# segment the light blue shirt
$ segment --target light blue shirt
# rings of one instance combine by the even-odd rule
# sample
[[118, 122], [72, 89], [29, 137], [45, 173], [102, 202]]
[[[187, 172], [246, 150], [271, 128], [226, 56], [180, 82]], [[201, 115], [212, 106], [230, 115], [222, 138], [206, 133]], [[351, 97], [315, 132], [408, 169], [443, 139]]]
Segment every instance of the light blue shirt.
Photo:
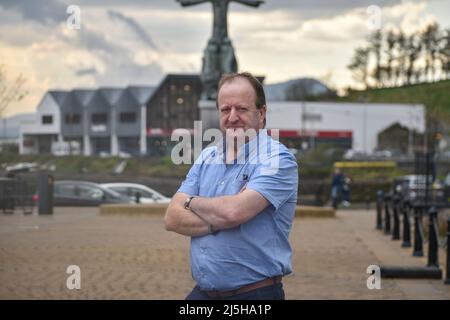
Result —
[[192, 167], [178, 191], [191, 195], [203, 197], [215, 197], [238, 194], [243, 187], [257, 191], [269, 201], [270, 205], [249, 221], [231, 229], [221, 230], [215, 234], [191, 238], [190, 258], [192, 276], [202, 290], [232, 290], [270, 277], [289, 274], [292, 270], [291, 261], [292, 250], [288, 240], [294, 216], [297, 199], [298, 177], [297, 161], [284, 145], [273, 139], [264, 132], [258, 135], [258, 139], [253, 139], [240, 150], [236, 163], [225, 165], [222, 149], [215, 146], [204, 149]]

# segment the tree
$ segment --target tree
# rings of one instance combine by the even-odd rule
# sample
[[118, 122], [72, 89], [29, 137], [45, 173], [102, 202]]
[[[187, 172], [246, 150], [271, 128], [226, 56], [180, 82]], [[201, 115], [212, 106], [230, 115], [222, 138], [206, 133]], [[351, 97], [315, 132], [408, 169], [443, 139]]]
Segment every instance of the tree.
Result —
[[16, 78], [12, 83], [8, 83], [6, 76], [6, 68], [4, 64], [0, 64], [0, 118], [2, 118], [8, 106], [12, 102], [22, 100], [26, 96], [27, 92], [23, 90], [23, 86], [26, 80], [22, 74], [19, 74]]
[[425, 81], [434, 81], [435, 77], [435, 63], [437, 59], [437, 54], [439, 47], [438, 35], [439, 31], [439, 27], [437, 23], [433, 22], [434, 23], [429, 24], [421, 34], [421, 44], [425, 60], [425, 66], [423, 76]]
[[353, 72], [353, 76], [356, 81], [362, 83], [367, 89], [368, 85], [368, 67], [370, 48], [357, 48], [354, 53], [351, 63], [348, 65], [348, 69], [349, 69]]
[[413, 34], [406, 38], [406, 42], [405, 46], [407, 59], [408, 61], [408, 65], [406, 71], [406, 82], [409, 86], [412, 82], [412, 80], [416, 73], [415, 72], [415, 63], [420, 53], [420, 45], [418, 42], [417, 35]]
[[391, 84], [393, 83], [394, 73], [393, 63], [394, 59], [394, 48], [397, 42], [397, 37], [393, 30], [389, 30], [387, 34], [386, 39], [386, 48], [385, 52], [387, 55], [387, 64], [385, 68], [386, 72], [387, 82]]
[[450, 78], [450, 27], [443, 32], [441, 39], [440, 37], [440, 43], [438, 55], [438, 59], [439, 59], [442, 71], [443, 76], [444, 80]]
[[369, 42], [370, 46], [369, 47], [371, 52], [373, 52], [375, 56], [375, 68], [373, 73], [373, 77], [375, 80], [375, 85], [378, 86], [380, 85], [381, 75], [381, 58], [382, 38], [382, 34], [381, 30], [376, 30], [369, 38]]
[[394, 85], [402, 85], [404, 82], [405, 70], [406, 54], [407, 56], [406, 40], [405, 35], [402, 30], [400, 30], [396, 40], [397, 46], [397, 61], [398, 67], [397, 65], [395, 76]]

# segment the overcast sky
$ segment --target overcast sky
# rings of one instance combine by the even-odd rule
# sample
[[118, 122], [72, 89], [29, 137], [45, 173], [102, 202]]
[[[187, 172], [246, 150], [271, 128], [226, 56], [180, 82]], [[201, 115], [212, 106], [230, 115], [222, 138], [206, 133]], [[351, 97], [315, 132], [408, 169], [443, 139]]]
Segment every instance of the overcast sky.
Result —
[[[88, 88], [102, 86], [157, 85], [167, 73], [196, 73], [200, 71], [203, 51], [212, 32], [212, 19], [211, 2], [184, 8], [174, 0], [0, 0], [0, 63], [5, 64], [9, 80], [21, 73], [27, 78], [26, 88], [30, 92], [22, 102], [10, 104], [6, 115], [34, 111], [46, 90], [53, 89]], [[229, 11], [229, 33], [235, 49], [240, 71], [249, 71], [266, 77], [266, 84], [302, 77], [326, 78], [338, 89], [352, 84], [352, 77], [347, 67], [355, 47], [363, 44], [370, 33], [368, 7], [374, 4], [381, 9], [381, 28], [396, 27], [410, 33], [422, 28], [431, 21], [437, 21], [443, 29], [450, 27], [450, 0], [267, 0], [258, 8], [248, 7], [238, 3], [231, 3]], [[80, 29], [71, 29], [66, 25], [69, 15], [66, 11], [69, 5], [77, 5], [80, 9]]]

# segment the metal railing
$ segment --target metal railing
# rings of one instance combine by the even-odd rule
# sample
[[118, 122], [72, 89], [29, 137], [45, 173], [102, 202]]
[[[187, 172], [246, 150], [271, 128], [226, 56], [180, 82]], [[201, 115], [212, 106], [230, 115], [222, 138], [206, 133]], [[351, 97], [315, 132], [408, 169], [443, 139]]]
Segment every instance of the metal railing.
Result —
[[[420, 174], [425, 173], [425, 179], [419, 180], [424, 184], [419, 184], [414, 192], [414, 197], [399, 186], [398, 181], [394, 182], [391, 192], [385, 193], [380, 190], [377, 194], [376, 230], [384, 230], [384, 235], [390, 235], [393, 241], [402, 240], [401, 247], [406, 248], [413, 247], [412, 257], [424, 257], [424, 245], [428, 243], [427, 254], [427, 263], [425, 267], [407, 266], [381, 266], [381, 276], [391, 278], [423, 278], [442, 279], [442, 271], [439, 264], [439, 246], [445, 246], [447, 255], [445, 284], [450, 284], [450, 249], [449, 245], [450, 239], [450, 217], [447, 218], [447, 228], [446, 241], [439, 241], [439, 227], [438, 214], [440, 209], [450, 208], [450, 193], [448, 187], [443, 194], [437, 195], [433, 192], [432, 183], [434, 179], [432, 158], [431, 154], [426, 154], [423, 159], [416, 160], [416, 173]], [[428, 217], [428, 232], [426, 241], [423, 219]], [[414, 234], [413, 244], [411, 244], [411, 218], [414, 222], [413, 230]], [[423, 169], [422, 164], [428, 167]]]
[[0, 177], [0, 210], [4, 213], [13, 213], [17, 210], [21, 211], [25, 214], [31, 214], [35, 206], [34, 202], [33, 197], [36, 193], [36, 184], [33, 180], [27, 179], [18, 175], [13, 177]]

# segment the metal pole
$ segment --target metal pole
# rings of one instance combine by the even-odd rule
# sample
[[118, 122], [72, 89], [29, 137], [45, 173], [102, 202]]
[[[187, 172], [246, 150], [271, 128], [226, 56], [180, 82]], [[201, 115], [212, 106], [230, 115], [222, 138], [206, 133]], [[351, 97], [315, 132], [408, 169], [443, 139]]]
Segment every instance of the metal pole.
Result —
[[382, 190], [378, 190], [377, 193], [377, 200], [376, 207], [377, 211], [376, 222], [376, 229], [378, 230], [382, 230], [382, 208], [383, 196], [383, 192]]
[[389, 234], [391, 233], [391, 226], [390, 219], [389, 204], [390, 196], [391, 195], [387, 194], [384, 196], [385, 206], [385, 217], [384, 221], [385, 223], [384, 234], [388, 235]]
[[444, 282], [446, 284], [450, 284], [450, 215], [447, 219], [447, 245], [446, 243], [447, 251], [447, 255], [446, 272], [446, 278]]
[[430, 181], [430, 176], [431, 156], [431, 152], [427, 151], [425, 157], [425, 212], [428, 212], [429, 208], [430, 200], [430, 194], [429, 192], [431, 188], [431, 185], [433, 181]]
[[398, 194], [394, 194], [393, 197], [393, 227], [392, 240], [400, 240], [400, 225], [398, 209], [399, 205], [399, 198]]
[[422, 216], [421, 209], [418, 207], [415, 208], [414, 217], [414, 224], [415, 222], [414, 231], [414, 247], [413, 256], [417, 256], [419, 257], [423, 256], [423, 237]]
[[403, 204], [403, 238], [402, 247], [411, 247], [411, 240], [410, 242], [411, 234], [409, 216], [409, 201], [405, 200]]
[[439, 268], [438, 249], [438, 235], [437, 216], [437, 212], [436, 207], [432, 206], [429, 211], [429, 231], [428, 262], [427, 267], [434, 267]]

